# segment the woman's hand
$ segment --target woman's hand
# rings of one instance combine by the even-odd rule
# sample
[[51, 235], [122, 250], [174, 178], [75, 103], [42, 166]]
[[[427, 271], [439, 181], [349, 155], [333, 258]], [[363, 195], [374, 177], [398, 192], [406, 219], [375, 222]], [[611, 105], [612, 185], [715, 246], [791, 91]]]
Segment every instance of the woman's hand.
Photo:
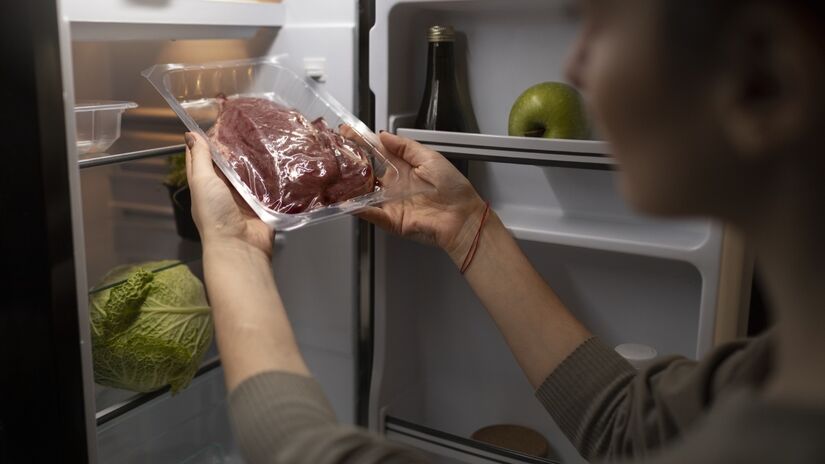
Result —
[[485, 204], [467, 179], [442, 155], [412, 140], [386, 133], [379, 134], [385, 153], [399, 170], [400, 175], [399, 184], [418, 193], [401, 200], [389, 202], [378, 208], [372, 207], [362, 212], [358, 215], [390, 232], [425, 243], [439, 246], [446, 251], [457, 265], [461, 263], [472, 242], [485, 208]]
[[204, 246], [226, 246], [230, 247], [249, 246], [266, 254], [267, 257], [271, 257], [273, 233], [257, 216], [242, 199], [212, 160], [209, 147], [205, 140], [197, 134], [189, 132], [185, 134], [187, 148], [186, 153], [187, 176], [192, 198], [192, 214], [201, 236]]

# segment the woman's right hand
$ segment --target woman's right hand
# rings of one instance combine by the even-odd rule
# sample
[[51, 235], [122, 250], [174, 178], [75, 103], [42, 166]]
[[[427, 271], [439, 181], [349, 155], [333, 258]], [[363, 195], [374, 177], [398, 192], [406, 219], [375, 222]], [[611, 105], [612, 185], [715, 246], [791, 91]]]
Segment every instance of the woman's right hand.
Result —
[[273, 232], [256, 215], [235, 190], [213, 162], [207, 141], [199, 135], [191, 132], [186, 134], [186, 159], [187, 177], [192, 197], [192, 214], [201, 236], [205, 249], [216, 245], [221, 246], [242, 247], [261, 251], [269, 259], [272, 253]]
[[400, 174], [399, 184], [418, 193], [403, 199], [389, 202], [379, 207], [371, 207], [361, 212], [359, 216], [392, 233], [428, 244], [439, 246], [447, 252], [456, 264], [460, 265], [471, 245], [485, 209], [485, 204], [467, 179], [442, 155], [412, 140], [385, 132], [379, 135], [384, 151], [398, 169]]

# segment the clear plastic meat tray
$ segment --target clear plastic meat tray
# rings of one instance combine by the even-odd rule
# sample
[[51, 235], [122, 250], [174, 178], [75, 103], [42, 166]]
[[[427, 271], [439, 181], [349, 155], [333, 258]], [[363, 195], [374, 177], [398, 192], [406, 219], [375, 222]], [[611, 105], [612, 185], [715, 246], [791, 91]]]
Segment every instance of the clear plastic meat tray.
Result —
[[[310, 80], [299, 77], [284, 65], [285, 56], [193, 65], [177, 64], [157, 65], [144, 71], [142, 75], [149, 80], [165, 99], [190, 131], [197, 132], [209, 141], [213, 160], [259, 217], [273, 229], [285, 231], [346, 214], [410, 193], [401, 187], [399, 171], [379, 150], [378, 138], [369, 128]], [[207, 133], [217, 120], [223, 99], [231, 100], [238, 97], [251, 97], [264, 98], [298, 111], [311, 121], [321, 118], [333, 129], [348, 126], [352, 129], [345, 137], [356, 144], [366, 153], [379, 186], [376, 190], [350, 199], [302, 212], [291, 214], [276, 211], [261, 201], [233, 168]]]
[[125, 101], [102, 101], [84, 102], [76, 102], [74, 109], [76, 122], [77, 142], [77, 149], [79, 155], [105, 152], [121, 135], [121, 120], [123, 112], [128, 109], [137, 108], [137, 103]]

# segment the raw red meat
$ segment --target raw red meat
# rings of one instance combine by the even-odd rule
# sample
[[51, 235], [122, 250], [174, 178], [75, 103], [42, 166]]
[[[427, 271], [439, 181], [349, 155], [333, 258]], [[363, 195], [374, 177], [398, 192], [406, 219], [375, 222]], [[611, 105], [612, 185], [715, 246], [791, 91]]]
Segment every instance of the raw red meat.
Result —
[[374, 191], [375, 183], [372, 166], [365, 150], [356, 143], [329, 129], [323, 118], [310, 122], [299, 112], [263, 98], [235, 98], [222, 100], [222, 107], [215, 125], [209, 130], [208, 135], [244, 182], [265, 206], [282, 213], [299, 213], [353, 198]]

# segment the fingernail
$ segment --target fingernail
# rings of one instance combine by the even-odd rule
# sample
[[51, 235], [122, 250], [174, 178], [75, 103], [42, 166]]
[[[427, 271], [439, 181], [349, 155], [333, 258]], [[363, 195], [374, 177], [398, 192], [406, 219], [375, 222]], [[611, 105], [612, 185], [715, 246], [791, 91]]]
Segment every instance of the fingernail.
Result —
[[193, 135], [189, 132], [186, 132], [184, 138], [185, 136], [185, 142], [187, 146], [191, 149], [192, 149], [195, 143], [195, 139]]

